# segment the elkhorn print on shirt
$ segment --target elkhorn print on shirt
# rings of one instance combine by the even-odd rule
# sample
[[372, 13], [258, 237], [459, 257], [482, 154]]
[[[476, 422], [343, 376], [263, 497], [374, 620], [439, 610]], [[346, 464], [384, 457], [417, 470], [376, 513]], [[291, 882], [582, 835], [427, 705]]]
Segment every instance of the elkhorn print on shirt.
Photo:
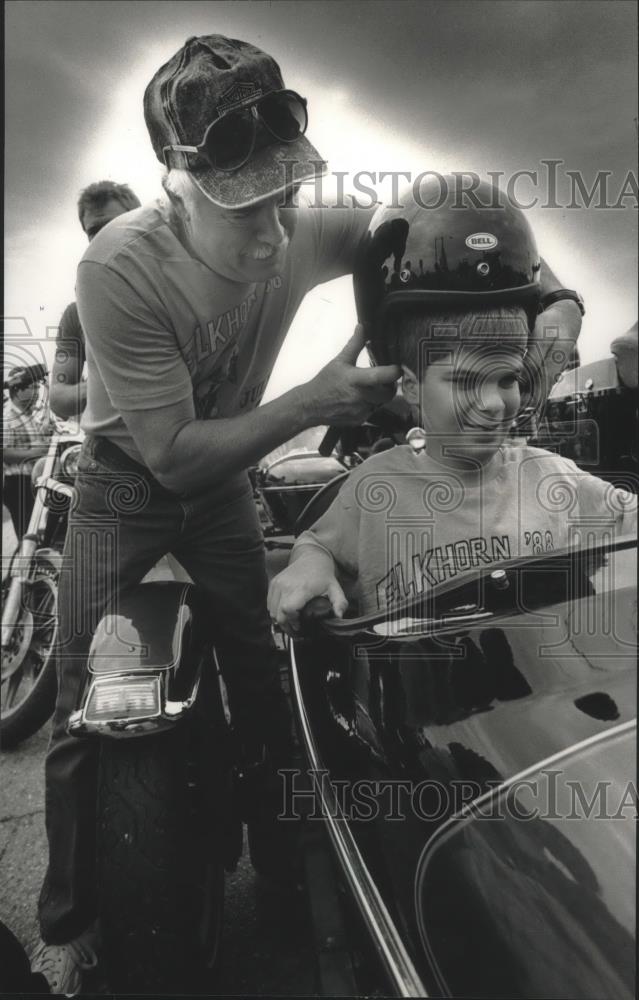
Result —
[[422, 554], [414, 555], [406, 563], [399, 560], [375, 586], [378, 608], [390, 606], [421, 593], [472, 568], [495, 563], [512, 558], [510, 538], [506, 535], [486, 538], [479, 536], [432, 548]]
[[[250, 322], [254, 304], [258, 303], [258, 317], [262, 306], [262, 298], [282, 288], [282, 278], [277, 276], [260, 285], [260, 296], [253, 290], [237, 305], [215, 317], [206, 324], [199, 324], [195, 329], [192, 340], [182, 351], [194, 384], [193, 396], [195, 412], [198, 419], [213, 419], [222, 414], [227, 416], [234, 412], [259, 405], [268, 379], [261, 370], [253, 373], [251, 366], [256, 347], [256, 338]], [[239, 386], [240, 372], [243, 379], [247, 378], [251, 384]]]

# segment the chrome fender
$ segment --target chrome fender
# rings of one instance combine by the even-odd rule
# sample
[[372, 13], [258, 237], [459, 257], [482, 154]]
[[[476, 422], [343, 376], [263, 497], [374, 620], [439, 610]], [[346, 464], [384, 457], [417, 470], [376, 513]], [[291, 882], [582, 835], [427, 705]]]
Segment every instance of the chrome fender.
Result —
[[68, 732], [76, 737], [94, 734], [118, 737], [140, 736], [174, 726], [194, 705], [197, 695], [202, 664], [207, 657], [215, 655], [205, 622], [209, 619], [202, 596], [193, 585], [181, 582], [163, 581], [143, 584], [120, 598], [116, 609], [107, 612], [99, 622], [90, 648], [86, 681], [79, 706], [69, 719]]

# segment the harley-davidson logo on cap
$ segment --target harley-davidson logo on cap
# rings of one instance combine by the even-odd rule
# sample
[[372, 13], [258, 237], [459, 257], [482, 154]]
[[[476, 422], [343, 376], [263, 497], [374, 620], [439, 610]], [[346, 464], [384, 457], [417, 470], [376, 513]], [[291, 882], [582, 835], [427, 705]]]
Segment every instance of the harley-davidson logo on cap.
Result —
[[250, 83], [236, 83], [225, 92], [221, 97], [217, 107], [218, 114], [222, 115], [235, 108], [260, 97], [263, 92], [261, 88], [254, 84]]

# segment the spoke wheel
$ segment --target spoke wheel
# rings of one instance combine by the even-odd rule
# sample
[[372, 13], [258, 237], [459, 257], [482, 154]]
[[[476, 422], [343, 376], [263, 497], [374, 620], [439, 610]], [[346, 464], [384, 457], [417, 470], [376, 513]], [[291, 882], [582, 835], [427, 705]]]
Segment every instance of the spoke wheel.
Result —
[[54, 653], [56, 632], [56, 615], [59, 567], [47, 558], [35, 556], [37, 564], [31, 581], [25, 589], [19, 620], [13, 632], [10, 644], [2, 650], [2, 706], [0, 720], [0, 736], [4, 748], [11, 748], [34, 733], [46, 722], [53, 712], [57, 688]]

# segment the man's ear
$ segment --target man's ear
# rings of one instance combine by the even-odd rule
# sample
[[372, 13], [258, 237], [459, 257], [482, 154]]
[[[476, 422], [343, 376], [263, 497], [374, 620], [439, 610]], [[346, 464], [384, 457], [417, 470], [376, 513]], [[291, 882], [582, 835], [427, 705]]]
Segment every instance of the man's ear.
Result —
[[413, 371], [405, 365], [401, 365], [402, 371], [402, 393], [407, 402], [413, 406], [419, 406], [420, 400], [419, 383]]

